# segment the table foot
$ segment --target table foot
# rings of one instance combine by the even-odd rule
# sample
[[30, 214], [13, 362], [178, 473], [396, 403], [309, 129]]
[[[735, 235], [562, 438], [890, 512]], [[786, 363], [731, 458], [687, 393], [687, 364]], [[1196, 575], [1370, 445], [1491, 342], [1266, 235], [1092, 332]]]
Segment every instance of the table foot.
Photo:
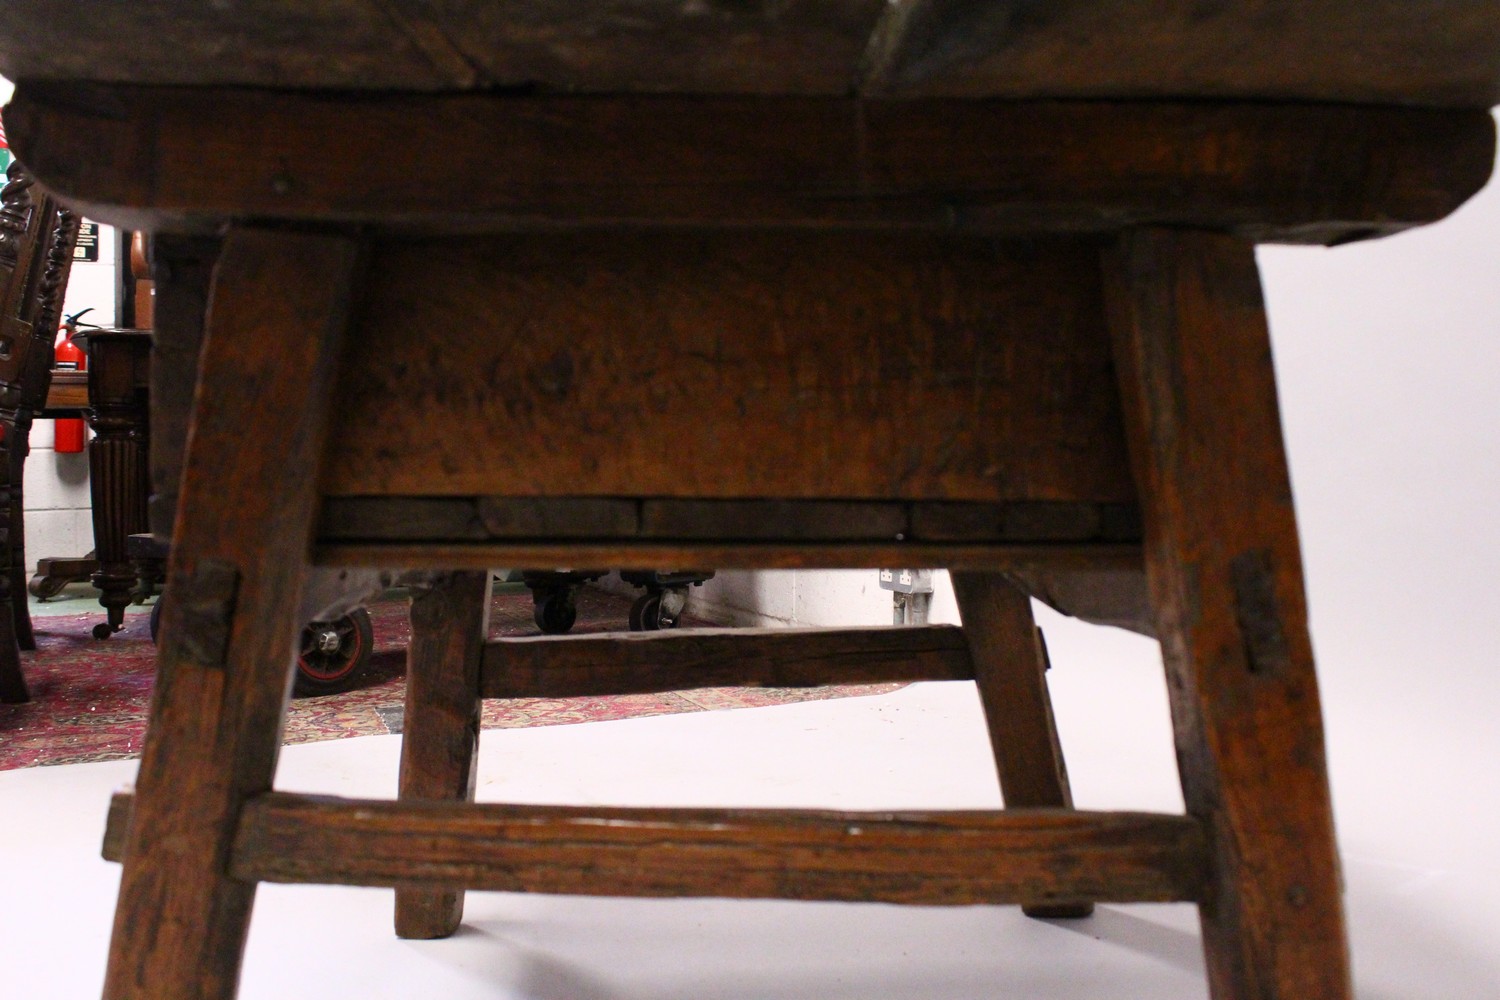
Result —
[[[400, 800], [473, 801], [480, 722], [480, 666], [489, 618], [490, 573], [469, 571], [442, 575], [413, 592], [399, 791]], [[439, 889], [398, 888], [396, 892], [395, 927], [402, 938], [439, 938], [456, 932], [463, 914], [463, 886]]]
[[[1072, 798], [1045, 677], [1047, 662], [1042, 637], [1034, 622], [1029, 597], [999, 573], [955, 572], [950, 574], [963, 623], [1007, 808], [1049, 807], [1072, 808]], [[1080, 918], [1093, 913], [1093, 903], [1082, 901], [1024, 905], [1023, 912], [1039, 918]]]

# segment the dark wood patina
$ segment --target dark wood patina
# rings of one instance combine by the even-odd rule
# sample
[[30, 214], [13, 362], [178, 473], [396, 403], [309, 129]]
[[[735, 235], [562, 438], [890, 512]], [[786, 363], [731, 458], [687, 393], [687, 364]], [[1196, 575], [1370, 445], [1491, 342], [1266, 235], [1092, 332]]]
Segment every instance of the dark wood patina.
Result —
[[[1183, 900], [1198, 904], [1215, 1000], [1349, 999], [1351, 984], [1301, 572], [1253, 244], [1267, 240], [1339, 244], [1441, 219], [1485, 183], [1494, 159], [1490, 106], [1500, 99], [1500, 12], [1490, 0], [1030, 3], [907, 2], [426, 5], [330, 0], [290, 11], [285, 5], [10, 3], [0, 13], [0, 70], [21, 84], [7, 123], [42, 179], [98, 217], [157, 232], [158, 242], [157, 511], [178, 510], [172, 588], [150, 733], [134, 798], [116, 801], [106, 853], [125, 860], [107, 997], [232, 997], [256, 880], [351, 882], [399, 887], [398, 932], [422, 938], [452, 932], [466, 887], [554, 892], [1018, 903], [1039, 914], [1082, 914], [1092, 901]], [[470, 805], [478, 699], [693, 685], [705, 657], [713, 680], [755, 684], [918, 676], [977, 681], [989, 720], [1006, 811], [923, 815], [544, 808]], [[484, 643], [482, 569], [499, 565], [953, 566], [962, 630]], [[348, 802], [271, 791], [299, 594], [311, 565], [326, 589], [347, 566], [432, 570], [414, 605], [408, 740], [400, 803]], [[1025, 593], [1160, 637], [1170, 677], [1185, 816], [1073, 811]], [[928, 440], [906, 445], [894, 428], [927, 423]]]
[[0, 196], [0, 348], [0, 558], [0, 702], [25, 702], [29, 697], [20, 668], [20, 650], [36, 648], [26, 599], [28, 570], [25, 553], [23, 481], [33, 419], [46, 405], [52, 369], [53, 345], [71, 265], [80, 217], [39, 185], [20, 161], [11, 161]]

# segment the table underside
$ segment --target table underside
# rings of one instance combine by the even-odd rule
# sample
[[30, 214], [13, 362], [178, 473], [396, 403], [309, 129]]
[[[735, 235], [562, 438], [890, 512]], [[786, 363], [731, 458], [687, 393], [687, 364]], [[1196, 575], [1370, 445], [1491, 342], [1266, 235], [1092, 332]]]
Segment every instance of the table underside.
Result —
[[[15, 143], [39, 177], [95, 217], [170, 234], [289, 223], [353, 237], [361, 248], [321, 476], [315, 560], [333, 564], [459, 566], [554, 564], [851, 566], [920, 564], [1138, 575], [1140, 534], [1114, 384], [1100, 257], [1128, 230], [1153, 226], [1227, 233], [1241, 241], [1346, 242], [1426, 223], [1451, 212], [1486, 181], [1494, 158], [1494, 122], [1486, 111], [1250, 102], [885, 100], [798, 96], [542, 96], [512, 93], [383, 95], [24, 83], [6, 117]], [[158, 349], [187, 360], [163, 385], [154, 430], [158, 494], [174, 492], [191, 395], [166, 388], [191, 384], [211, 261], [203, 260], [184, 316], [160, 323]], [[316, 334], [303, 317], [255, 323], [254, 336], [280, 342]]]
[[1276, 0], [1206, 3], [1199, 0], [1000, 0], [984, 3], [944, 0], [702, 0], [686, 4], [656, 0], [559, 0], [485, 3], [337, 0], [295, 5], [267, 0], [222, 4], [169, 0], [148, 4], [99, 4], [90, 0], [16, 0], [0, 8], [0, 73], [13, 80], [81, 80], [156, 84], [424, 91], [519, 90], [550, 93], [801, 94], [830, 96], [1155, 99], [1184, 97], [1487, 107], [1500, 102], [1500, 11], [1491, 0]]

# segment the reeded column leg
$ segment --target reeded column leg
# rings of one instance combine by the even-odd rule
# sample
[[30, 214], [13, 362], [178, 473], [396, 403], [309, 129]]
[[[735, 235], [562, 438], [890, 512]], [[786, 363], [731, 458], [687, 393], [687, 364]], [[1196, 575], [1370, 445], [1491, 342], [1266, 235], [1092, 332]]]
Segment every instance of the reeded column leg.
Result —
[[[953, 571], [951, 575], [996, 760], [1006, 808], [1072, 807], [1071, 793], [1045, 679], [1046, 660], [1040, 633], [1035, 624], [1028, 596], [1000, 574]], [[1024, 905], [1026, 915], [1042, 918], [1078, 918], [1092, 914], [1093, 904], [1084, 900]]]
[[1299, 544], [1282, 438], [1266, 320], [1252, 245], [1218, 234], [1160, 230], [1128, 234], [1106, 257], [1107, 297], [1131, 458], [1142, 500], [1148, 578], [1168, 675], [1179, 765], [1188, 811], [1203, 820], [1210, 841], [1210, 885], [1200, 908], [1211, 991], [1216, 1000], [1348, 999], [1352, 992], [1318, 694], [1307, 627]]
[[145, 333], [108, 331], [96, 334], [89, 341], [90, 425], [96, 434], [89, 448], [95, 551], [98, 568], [92, 575], [92, 582], [101, 593], [99, 600], [107, 613], [107, 622], [95, 627], [94, 637], [103, 639], [122, 628], [125, 610], [132, 602], [140, 576], [129, 552], [129, 536], [147, 531], [149, 429], [146, 394], [137, 375], [149, 356], [150, 337]]
[[124, 866], [104, 992], [109, 1000], [224, 1000], [235, 995], [255, 884], [233, 877], [230, 852], [242, 805], [272, 786], [299, 625], [296, 617], [306, 555], [310, 546], [328, 404], [360, 254], [356, 242], [344, 237], [243, 230], [230, 233], [218, 268], [169, 570], [172, 599], [165, 606], [151, 716], [124, 853]]
[[[446, 574], [413, 591], [399, 792], [400, 800], [473, 801], [481, 706], [479, 691], [481, 658], [488, 629], [490, 601], [490, 573], [469, 571]], [[396, 890], [396, 932], [403, 938], [438, 938], [454, 934], [462, 917], [464, 888]]]

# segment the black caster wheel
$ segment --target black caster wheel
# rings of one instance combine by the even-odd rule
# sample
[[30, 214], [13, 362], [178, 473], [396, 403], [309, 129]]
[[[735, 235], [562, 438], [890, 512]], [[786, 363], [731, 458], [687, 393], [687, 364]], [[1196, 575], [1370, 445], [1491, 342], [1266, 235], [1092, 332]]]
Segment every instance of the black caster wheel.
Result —
[[115, 630], [109, 623], [104, 622], [95, 625], [92, 629], [92, 634], [95, 640], [105, 640], [109, 638], [114, 634]]
[[644, 622], [645, 614], [652, 601], [652, 595], [648, 593], [636, 599], [633, 603], [628, 616], [628, 626], [630, 631], [642, 631], [647, 629]]
[[648, 592], [636, 600], [632, 606], [629, 618], [629, 626], [632, 631], [650, 631], [675, 628], [677, 624], [677, 616], [669, 612], [664, 606], [664, 594], [659, 592]]
[[534, 602], [534, 620], [539, 629], [546, 634], [565, 634], [573, 627], [577, 618], [577, 609], [571, 594], [567, 589], [537, 593]]
[[342, 692], [351, 688], [369, 660], [373, 644], [373, 631], [368, 611], [360, 608], [337, 619], [309, 623], [302, 632], [293, 692], [298, 697]]

